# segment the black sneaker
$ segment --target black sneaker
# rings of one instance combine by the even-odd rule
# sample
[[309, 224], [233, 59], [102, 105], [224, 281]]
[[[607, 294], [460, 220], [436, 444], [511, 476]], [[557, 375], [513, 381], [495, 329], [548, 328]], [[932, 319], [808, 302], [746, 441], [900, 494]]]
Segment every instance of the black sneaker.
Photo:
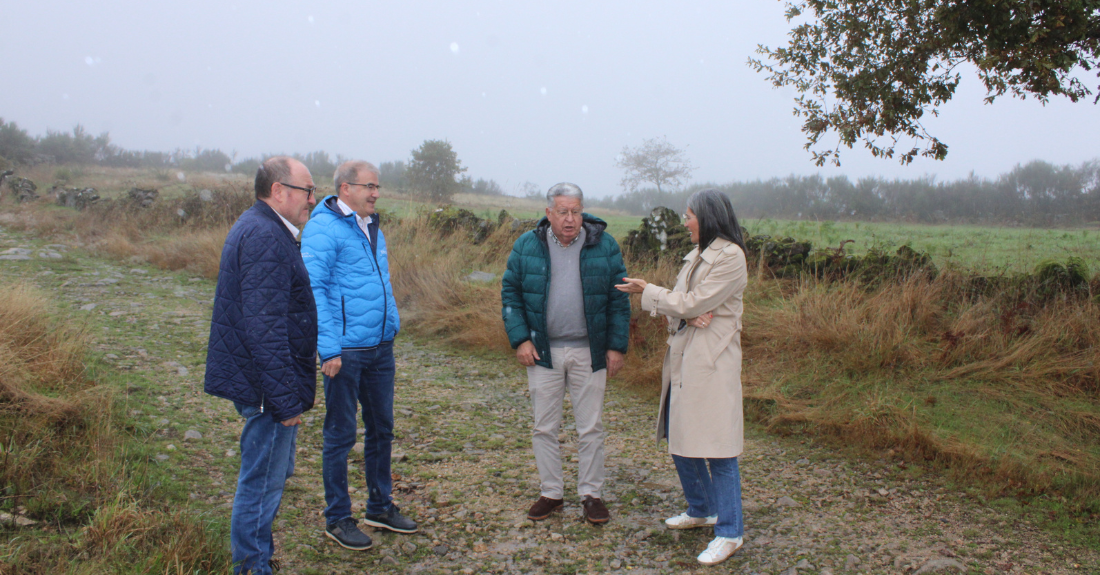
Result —
[[357, 521], [353, 518], [349, 517], [326, 525], [325, 534], [343, 547], [352, 550], [366, 550], [371, 548], [373, 543], [370, 537], [359, 530], [357, 526]]
[[384, 529], [400, 533], [414, 533], [418, 531], [418, 526], [416, 522], [402, 515], [397, 505], [392, 503], [386, 512], [379, 514], [365, 514], [364, 523], [373, 527]]

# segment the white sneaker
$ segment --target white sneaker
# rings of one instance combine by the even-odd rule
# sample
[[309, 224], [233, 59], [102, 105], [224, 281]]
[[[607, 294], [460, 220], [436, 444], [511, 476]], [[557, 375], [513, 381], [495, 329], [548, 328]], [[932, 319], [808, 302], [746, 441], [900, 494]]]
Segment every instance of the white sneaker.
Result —
[[705, 565], [715, 565], [724, 561], [734, 554], [743, 544], [743, 537], [731, 538], [723, 537], [719, 536], [712, 540], [706, 549], [697, 558], [699, 562]]
[[717, 515], [703, 518], [691, 517], [685, 512], [673, 517], [667, 518], [664, 522], [667, 528], [672, 529], [688, 529], [700, 527], [713, 527], [717, 521]]

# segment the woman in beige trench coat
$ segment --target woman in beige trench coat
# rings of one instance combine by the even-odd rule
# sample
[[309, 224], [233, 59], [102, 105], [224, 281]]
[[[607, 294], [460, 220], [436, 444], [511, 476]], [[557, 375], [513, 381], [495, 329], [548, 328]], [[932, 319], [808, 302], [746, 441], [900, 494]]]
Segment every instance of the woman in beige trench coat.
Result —
[[740, 341], [743, 291], [748, 283], [745, 250], [739, 224], [726, 194], [708, 188], [689, 197], [685, 223], [697, 248], [687, 255], [673, 290], [650, 284], [641, 279], [625, 278], [619, 290], [630, 293], [641, 293], [642, 310], [667, 316], [670, 334], [662, 375], [661, 405], [658, 418], [658, 439], [666, 437], [688, 504], [688, 511], [664, 521], [669, 528], [678, 529], [713, 526], [716, 537], [699, 556], [699, 562], [710, 565], [722, 562], [742, 546], [743, 522], [738, 457], [743, 449], [743, 427]]

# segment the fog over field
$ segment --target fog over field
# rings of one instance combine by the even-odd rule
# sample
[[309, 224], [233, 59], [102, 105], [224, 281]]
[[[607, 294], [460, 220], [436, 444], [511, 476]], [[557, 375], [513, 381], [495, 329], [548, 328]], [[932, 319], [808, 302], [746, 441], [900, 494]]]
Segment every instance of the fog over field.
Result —
[[971, 172], [991, 177], [1034, 159], [1071, 165], [1100, 156], [1100, 107], [1056, 98], [1047, 105], [1003, 97], [991, 106], [981, 103], [985, 92], [975, 74], [967, 74], [956, 96], [926, 127], [951, 147], [946, 162], [919, 159], [909, 166], [873, 158], [861, 148], [842, 151], [843, 167], [815, 167], [809, 157], [789, 90], [777, 90], [745, 64], [758, 44], [782, 46], [788, 30], [781, 2], [556, 2], [542, 5], [514, 2], [216, 2], [209, 0], [173, 3], [38, 0], [4, 3], [5, 31], [0, 36], [0, 116], [37, 135], [82, 123], [93, 135], [109, 130], [113, 142], [127, 149], [217, 148], [246, 157], [269, 153], [322, 151], [375, 161], [402, 160], [426, 139], [448, 139], [473, 178], [493, 178], [510, 194], [529, 180], [543, 189], [560, 180], [573, 180], [595, 197], [621, 193], [615, 159], [622, 147], [663, 135], [686, 151], [697, 169], [694, 181], [726, 182], [795, 174], [960, 178]]

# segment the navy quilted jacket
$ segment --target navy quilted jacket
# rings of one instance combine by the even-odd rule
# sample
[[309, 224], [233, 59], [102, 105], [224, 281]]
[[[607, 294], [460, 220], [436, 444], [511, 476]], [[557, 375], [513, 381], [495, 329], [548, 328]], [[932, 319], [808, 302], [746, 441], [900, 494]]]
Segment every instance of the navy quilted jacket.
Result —
[[316, 357], [317, 315], [309, 278], [294, 238], [272, 208], [261, 200], [240, 217], [229, 232], [222, 252], [211, 324], [205, 381], [205, 392], [270, 412], [276, 421], [285, 421], [303, 413], [314, 406], [316, 386]]
[[[630, 304], [629, 295], [614, 288], [626, 274], [621, 252], [616, 240], [604, 231], [608, 224], [585, 212], [582, 222], [586, 235], [580, 256], [583, 298], [593, 372], [606, 368], [606, 352], [611, 349], [626, 354], [629, 340]], [[550, 277], [550, 262], [547, 241], [548, 219], [544, 217], [534, 229], [523, 234], [515, 241], [502, 281], [502, 317], [511, 345], [514, 349], [527, 340], [532, 340], [540, 357], [536, 364], [552, 369], [549, 341], [546, 334], [546, 303]]]
[[342, 350], [368, 349], [394, 339], [400, 328], [400, 320], [390, 280], [386, 239], [379, 229], [379, 218], [376, 214], [368, 226], [369, 240], [357, 223], [355, 214], [344, 215], [337, 204], [337, 196], [329, 196], [315, 208], [303, 232], [301, 253], [309, 274], [318, 310], [319, 330], [318, 349], [322, 363], [341, 354]]

